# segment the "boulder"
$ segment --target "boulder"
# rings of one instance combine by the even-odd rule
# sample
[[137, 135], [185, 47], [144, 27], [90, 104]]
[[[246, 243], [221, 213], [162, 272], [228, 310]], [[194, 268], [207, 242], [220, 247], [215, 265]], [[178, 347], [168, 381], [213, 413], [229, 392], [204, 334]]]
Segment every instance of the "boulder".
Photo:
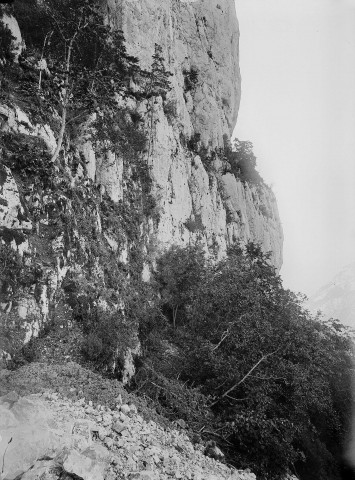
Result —
[[[51, 411], [48, 404], [38, 395], [33, 395], [26, 397], [20, 397], [14, 392], [0, 398], [0, 430], [1, 434], [0, 449], [0, 458], [4, 458], [4, 477], [11, 477], [17, 472], [28, 471], [38, 459], [47, 457], [54, 458], [63, 447], [72, 448], [87, 449], [91, 442], [91, 431], [94, 423], [74, 421], [74, 425], [69, 415], [57, 417], [55, 412]], [[39, 469], [45, 465], [37, 465]]]
[[225, 456], [224, 454], [216, 444], [214, 441], [209, 441], [211, 442], [208, 442], [205, 450], [205, 454], [210, 457], [216, 460], [223, 460]]
[[56, 480], [60, 477], [61, 471], [61, 467], [57, 463], [52, 460], [44, 460], [42, 461], [37, 461], [29, 470], [25, 472], [23, 476], [21, 476], [21, 480]]
[[105, 472], [108, 467], [108, 454], [106, 449], [99, 445], [94, 445], [79, 453], [78, 451], [74, 450], [68, 452], [63, 459], [63, 469], [69, 474], [77, 476], [84, 480], [105, 480]]

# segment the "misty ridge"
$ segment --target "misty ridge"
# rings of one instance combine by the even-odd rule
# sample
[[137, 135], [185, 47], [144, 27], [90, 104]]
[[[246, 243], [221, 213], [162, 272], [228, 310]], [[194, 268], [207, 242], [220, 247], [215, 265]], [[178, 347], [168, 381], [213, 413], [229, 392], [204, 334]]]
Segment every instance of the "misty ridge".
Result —
[[[324, 317], [305, 308], [305, 296], [286, 289], [279, 274], [282, 263], [283, 234], [275, 195], [259, 173], [252, 142], [232, 138], [240, 102], [239, 33], [234, 3], [230, 0], [188, 2], [153, 0], [149, 2], [72, 0], [17, 0], [0, 4], [0, 480], [61, 479], [105, 480], [122, 479], [337, 480], [352, 477], [353, 453], [352, 425], [353, 331], [331, 315]], [[335, 298], [326, 289], [315, 300], [316, 308]]]

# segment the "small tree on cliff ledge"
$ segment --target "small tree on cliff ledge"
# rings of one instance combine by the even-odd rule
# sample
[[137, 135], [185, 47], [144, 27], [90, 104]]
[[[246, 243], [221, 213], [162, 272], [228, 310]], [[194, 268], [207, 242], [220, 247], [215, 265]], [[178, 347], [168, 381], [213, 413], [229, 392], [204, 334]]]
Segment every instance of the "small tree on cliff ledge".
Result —
[[154, 53], [152, 57], [152, 61], [151, 72], [148, 73], [148, 82], [146, 94], [148, 98], [152, 96], [162, 96], [164, 100], [168, 91], [171, 90], [171, 85], [169, 79], [172, 75], [172, 73], [166, 70], [164, 63], [164, 59], [162, 55], [162, 47], [156, 43], [155, 46]]
[[94, 110], [100, 109], [110, 118], [110, 112], [117, 107], [115, 96], [128, 88], [129, 79], [137, 68], [138, 60], [127, 54], [124, 44], [124, 38], [121, 32], [113, 30], [105, 21], [97, 2], [90, 0], [44, 0], [36, 7], [46, 27], [40, 36], [33, 35], [36, 49], [41, 49], [43, 57], [47, 58], [52, 75], [47, 81], [43, 94], [56, 99], [56, 104], [61, 110], [60, 126], [57, 142], [57, 147], [50, 161], [55, 162], [61, 150], [67, 123], [77, 119], [84, 120], [86, 116]]
[[248, 182], [256, 184], [262, 183], [262, 179], [259, 173], [256, 169], [256, 157], [253, 151], [253, 144], [249, 141], [244, 141], [237, 139], [234, 140], [233, 144], [230, 144], [229, 140], [225, 138], [225, 143], [224, 152], [226, 160], [230, 163], [232, 173], [243, 182]]
[[148, 109], [150, 116], [149, 118], [150, 122], [149, 128], [150, 132], [148, 150], [148, 160], [152, 152], [153, 144], [154, 111], [154, 106], [153, 106], [155, 97], [160, 96], [165, 100], [167, 92], [172, 89], [169, 79], [172, 75], [171, 73], [166, 70], [164, 63], [164, 59], [162, 55], [162, 47], [155, 43], [154, 55], [153, 53], [152, 59], [151, 72], [145, 72], [148, 79], [147, 81], [145, 95], [148, 100]]

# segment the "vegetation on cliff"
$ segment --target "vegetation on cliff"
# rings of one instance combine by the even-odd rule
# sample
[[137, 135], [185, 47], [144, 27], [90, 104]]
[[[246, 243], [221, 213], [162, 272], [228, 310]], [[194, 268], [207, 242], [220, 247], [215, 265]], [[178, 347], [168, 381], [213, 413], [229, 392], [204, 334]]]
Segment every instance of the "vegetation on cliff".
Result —
[[[144, 259], [145, 223], [158, 221], [154, 198], [151, 194], [151, 180], [146, 156], [149, 138], [143, 127], [143, 119], [136, 107], [138, 100], [148, 101], [156, 95], [161, 95], [169, 88], [168, 77], [157, 45], [150, 72], [140, 69], [135, 58], [127, 54], [122, 33], [111, 28], [106, 22], [98, 3], [85, 0], [55, 2], [48, 0], [42, 2], [18, 0], [6, 13], [15, 15], [27, 46], [16, 62], [11, 53], [14, 39], [9, 29], [0, 24], [4, 34], [1, 38], [0, 51], [2, 66], [0, 73], [0, 100], [5, 112], [17, 109], [26, 112], [28, 120], [5, 126], [0, 133], [1, 179], [6, 180], [6, 167], [10, 170], [15, 179], [28, 222], [34, 229], [24, 232], [0, 228], [0, 239], [5, 244], [0, 251], [0, 265], [4, 265], [0, 278], [0, 293], [5, 312], [1, 326], [8, 330], [21, 298], [34, 298], [36, 304], [50, 281], [50, 271], [62, 268], [68, 272], [58, 291], [50, 291], [48, 305], [49, 321], [55, 319], [58, 302], [65, 302], [71, 306], [73, 318], [80, 322], [87, 337], [83, 347], [90, 358], [120, 371], [123, 352], [137, 342], [136, 335], [123, 335], [126, 320], [122, 319], [123, 306], [131, 321], [131, 331], [136, 330], [138, 312], [134, 306], [134, 298], [140, 285]], [[125, 196], [115, 203], [105, 190], [88, 177], [86, 160], [77, 145], [78, 136], [85, 134], [90, 137], [96, 156], [103, 162], [122, 160], [122, 180], [125, 190]], [[12, 271], [11, 288], [8, 279], [9, 261], [6, 257], [13, 239], [18, 244], [29, 242], [24, 257], [16, 256], [18, 268]], [[29, 122], [36, 126], [48, 124], [57, 138], [52, 152], [42, 138], [33, 133]], [[9, 335], [3, 335], [0, 347], [13, 354]], [[37, 273], [24, 282], [22, 278], [27, 271]], [[36, 306], [36, 313], [41, 321], [42, 314]], [[20, 319], [16, 323], [21, 337], [21, 332]], [[109, 335], [110, 328], [120, 333]], [[135, 81], [142, 86], [136, 88]]]
[[[49, 123], [56, 136], [56, 148], [52, 153], [40, 138], [13, 131], [1, 132], [1, 179], [9, 168], [15, 177], [22, 199], [26, 198], [26, 216], [34, 228], [27, 236], [31, 252], [21, 257], [9, 247], [13, 239], [5, 229], [0, 230], [0, 285], [2, 302], [11, 308], [24, 295], [40, 298], [47, 269], [65, 270], [64, 280], [49, 302], [49, 317], [53, 324], [67, 322], [68, 331], [73, 320], [81, 328], [82, 337], [76, 346], [90, 366], [117, 377], [121, 373], [126, 351], [141, 345], [144, 354], [137, 361], [137, 372], [130, 387], [168, 418], [185, 421], [196, 441], [215, 440], [228, 455], [228, 461], [239, 467], [250, 467], [263, 479], [278, 479], [291, 470], [303, 480], [314, 478], [338, 479], [341, 448], [345, 436], [350, 405], [351, 350], [349, 338], [338, 324], [320, 322], [301, 307], [301, 299], [283, 288], [281, 281], [258, 246], [249, 243], [245, 250], [237, 246], [230, 250], [227, 259], [217, 264], [209, 264], [200, 246], [174, 247], [156, 261], [156, 276], [149, 285], [142, 282], [142, 269], [149, 259], [145, 242], [149, 225], [158, 221], [147, 158], [152, 154], [153, 104], [155, 97], [162, 97], [164, 114], [172, 120], [175, 105], [166, 101], [170, 74], [165, 69], [160, 47], [156, 46], [150, 72], [141, 70], [136, 59], [127, 54], [122, 33], [115, 31], [106, 23], [98, 6], [89, 0], [37, 1], [18, 0], [12, 7], [28, 46], [15, 64], [11, 50], [12, 35], [0, 22], [1, 100], [5, 105], [21, 107], [34, 123]], [[87, 176], [87, 164], [74, 143], [86, 121], [95, 133], [92, 139], [95, 152], [103, 157], [110, 151], [123, 158], [123, 179], [125, 194], [117, 203]], [[239, 141], [213, 153], [201, 145], [199, 135], [195, 135], [185, 143], [186, 149], [200, 155], [207, 171], [217, 155], [240, 181], [260, 184], [251, 143]], [[184, 71], [185, 91], [193, 92], [198, 78], [197, 71]], [[147, 131], [140, 111], [133, 106], [146, 101]], [[197, 216], [189, 224], [190, 231], [202, 228], [201, 218]], [[6, 322], [19, 331], [21, 326], [6, 312]], [[24, 350], [29, 361], [35, 350], [35, 342]]]
[[224, 147], [212, 150], [208, 147], [201, 144], [201, 134], [195, 133], [187, 143], [189, 150], [198, 155], [199, 155], [207, 171], [213, 170], [213, 161], [218, 158], [224, 163], [224, 173], [229, 171], [239, 180], [244, 183], [255, 184], [257, 185], [264, 184], [263, 180], [256, 168], [256, 157], [253, 151], [253, 144], [249, 141], [243, 141], [236, 138], [232, 144], [226, 136], [224, 138]]

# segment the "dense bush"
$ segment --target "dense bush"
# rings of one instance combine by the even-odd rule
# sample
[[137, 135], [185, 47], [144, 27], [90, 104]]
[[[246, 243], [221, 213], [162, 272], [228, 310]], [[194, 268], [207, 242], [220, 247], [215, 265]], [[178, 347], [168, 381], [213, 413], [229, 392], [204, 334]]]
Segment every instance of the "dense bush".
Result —
[[118, 376], [122, 369], [124, 356], [128, 348], [135, 348], [137, 344], [137, 333], [139, 325], [148, 318], [152, 318], [156, 315], [155, 308], [154, 293], [149, 285], [134, 277], [128, 278], [127, 273], [114, 263], [114, 259], [111, 258], [111, 263], [106, 267], [111, 269], [110, 273], [103, 272], [103, 276], [99, 278], [88, 279], [83, 276], [78, 277], [74, 274], [68, 274], [63, 283], [66, 299], [72, 310], [74, 319], [79, 323], [84, 335], [84, 340], [82, 346], [82, 351], [86, 358], [105, 370], [109, 369]]
[[186, 145], [189, 150], [194, 154], [199, 156], [207, 172], [211, 170], [212, 163], [215, 158], [219, 153], [221, 157], [220, 149], [211, 150], [211, 149], [203, 144], [201, 140], [201, 134], [197, 132], [191, 136]]
[[136, 159], [138, 154], [145, 150], [147, 142], [147, 136], [141, 128], [140, 122], [142, 121], [139, 115], [126, 109], [117, 109], [112, 115], [109, 123], [104, 116], [104, 114], [100, 115], [95, 123], [98, 133], [95, 139], [96, 141], [113, 149], [119, 154], [132, 159]]
[[195, 90], [198, 83], [198, 71], [195, 67], [191, 67], [190, 71], [186, 69], [183, 70], [184, 84], [184, 89], [185, 93]]
[[225, 135], [224, 140], [224, 148], [210, 148], [202, 143], [200, 133], [195, 133], [187, 142], [187, 148], [196, 155], [199, 155], [204, 166], [207, 171], [211, 170], [214, 160], [218, 158], [227, 162], [226, 166], [223, 173], [230, 171], [235, 177], [243, 182], [247, 182], [253, 184], [262, 184], [263, 180], [256, 168], [256, 158], [253, 152], [253, 144], [248, 141], [242, 141], [238, 139], [234, 139], [233, 146], [229, 141]]
[[202, 232], [204, 231], [204, 227], [200, 213], [189, 218], [184, 224], [185, 226], [191, 233]]
[[43, 186], [47, 186], [52, 182], [54, 175], [54, 167], [50, 160], [50, 155], [47, 147], [44, 141], [40, 138], [18, 133], [0, 133], [0, 141], [3, 147], [3, 162], [13, 171], [19, 174], [22, 179], [28, 179], [35, 180]]
[[262, 183], [262, 179], [256, 168], [256, 158], [253, 152], [253, 144], [248, 141], [242, 141], [238, 139], [235, 139], [233, 145], [230, 145], [229, 142], [225, 142], [224, 155], [225, 159], [231, 164], [231, 172], [242, 181], [252, 183], [258, 184]]
[[189, 304], [193, 293], [194, 286], [200, 282], [205, 263], [204, 253], [201, 247], [197, 246], [189, 246], [183, 250], [174, 246], [164, 255], [158, 260], [156, 277], [160, 287], [160, 291], [164, 308], [169, 312], [168, 316], [172, 321], [175, 329], [178, 318], [185, 316], [182, 310]]
[[[151, 323], [142, 369], [149, 365], [152, 370], [144, 383], [138, 374], [137, 388], [151, 397], [155, 395], [163, 410], [171, 417], [184, 418], [192, 428], [198, 428], [205, 438], [213, 437], [228, 454], [228, 461], [240, 467], [249, 467], [263, 479], [280, 479], [289, 471], [297, 473], [302, 480], [312, 478], [332, 480], [339, 478], [339, 464], [350, 411], [351, 343], [344, 329], [337, 324], [323, 323], [302, 308], [302, 298], [283, 288], [280, 278], [258, 246], [249, 243], [245, 249], [233, 247], [227, 259], [214, 266], [202, 263], [203, 253], [198, 247], [174, 248], [163, 256], [158, 264], [157, 279], [161, 294], [161, 311], [166, 320]], [[200, 395], [200, 410], [196, 408], [193, 416], [189, 408], [189, 394], [183, 394], [191, 388]], [[179, 399], [180, 408], [176, 409], [173, 399], [163, 391], [169, 390], [169, 381]]]
[[32, 286], [41, 278], [43, 273], [41, 268], [37, 265], [33, 264], [26, 264], [17, 252], [7, 243], [3, 243], [4, 236], [4, 232], [0, 229], [0, 301], [5, 302], [10, 299], [14, 299], [18, 293], [18, 289]]
[[114, 312], [106, 312], [100, 309], [94, 309], [91, 314], [86, 320], [85, 328], [88, 333], [83, 343], [82, 348], [83, 352], [87, 359], [94, 361], [105, 366], [110, 366], [115, 362], [119, 364], [115, 367], [119, 371], [123, 364], [124, 355], [127, 349], [135, 347], [134, 340], [134, 333], [136, 330], [133, 325], [126, 321], [124, 314], [120, 311]]

